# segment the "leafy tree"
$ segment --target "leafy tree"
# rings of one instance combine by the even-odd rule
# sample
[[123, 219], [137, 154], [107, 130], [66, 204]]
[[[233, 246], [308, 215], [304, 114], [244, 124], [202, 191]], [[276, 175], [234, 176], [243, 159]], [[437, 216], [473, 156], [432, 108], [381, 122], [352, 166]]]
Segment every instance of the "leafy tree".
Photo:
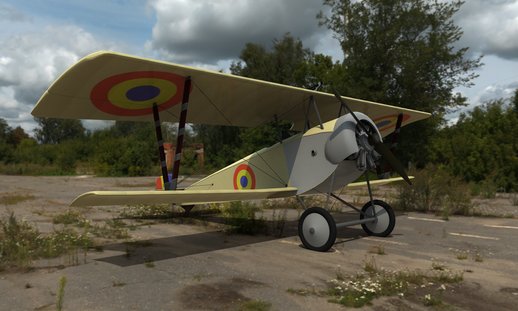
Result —
[[5, 120], [0, 118], [0, 161], [3, 162], [7, 162], [11, 159], [13, 151], [13, 147], [9, 145], [9, 137], [11, 130], [11, 128], [10, 128]]
[[222, 126], [215, 126], [199, 124], [193, 126], [198, 141], [203, 143], [207, 170], [215, 169], [223, 167], [230, 164], [241, 156], [241, 152], [239, 150], [241, 143], [240, 136], [239, 138], [240, 129], [236, 127]]
[[35, 118], [38, 124], [38, 128], [36, 128], [35, 132], [35, 136], [37, 140], [41, 143], [46, 144], [57, 144], [69, 139], [81, 138], [85, 136], [85, 129], [82, 124], [80, 120], [63, 119], [47, 118]]
[[426, 163], [427, 151], [423, 150], [441, 122], [446, 111], [465, 104], [465, 98], [453, 92], [455, 86], [471, 86], [471, 80], [476, 77], [474, 70], [481, 65], [480, 59], [467, 59], [468, 48], [455, 48], [455, 43], [461, 38], [462, 32], [459, 26], [455, 25], [452, 18], [462, 5], [462, 1], [447, 2], [424, 0], [366, 0], [362, 1], [342, 0], [324, 0], [324, 4], [332, 9], [329, 17], [321, 12], [318, 17], [321, 24], [326, 26], [333, 31], [335, 36], [340, 42], [344, 54], [343, 65], [345, 72], [339, 89], [346, 95], [409, 108], [427, 111], [433, 113], [433, 117], [425, 122], [419, 122], [402, 130], [400, 149], [403, 157], [407, 160], [412, 160], [422, 164]]
[[[518, 115], [514, 112], [514, 105], [506, 105], [503, 100], [496, 100], [474, 109], [470, 112], [461, 116], [457, 124], [442, 130], [433, 140], [431, 158], [434, 162], [442, 165], [454, 174], [463, 178], [468, 181], [479, 182], [488, 181], [507, 191], [518, 190], [518, 135]], [[512, 102], [517, 101], [515, 96]]]
[[19, 126], [17, 126], [17, 127], [10, 131], [10, 132], [8, 136], [8, 142], [13, 145], [15, 146], [19, 145], [21, 141], [25, 139], [29, 139], [29, 135]]
[[247, 43], [239, 56], [241, 60], [236, 63], [232, 63], [230, 69], [232, 74], [273, 82], [312, 89], [314, 89], [321, 84], [328, 85], [342, 74], [341, 65], [333, 63], [332, 57], [320, 54], [316, 54], [305, 48], [300, 40], [292, 37], [288, 32], [280, 39], [274, 39], [272, 50], [268, 52], [263, 46], [252, 43]]

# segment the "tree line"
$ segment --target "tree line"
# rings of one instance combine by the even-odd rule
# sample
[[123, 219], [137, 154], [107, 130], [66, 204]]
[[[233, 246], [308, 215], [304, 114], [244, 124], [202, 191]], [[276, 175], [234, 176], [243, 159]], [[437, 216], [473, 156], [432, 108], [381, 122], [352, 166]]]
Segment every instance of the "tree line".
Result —
[[[518, 190], [517, 113], [518, 92], [511, 100], [498, 99], [461, 115], [456, 125], [447, 126], [445, 114], [468, 105], [467, 99], [453, 90], [460, 86], [470, 86], [481, 63], [481, 58], [469, 58], [468, 47], [460, 48], [456, 46], [462, 34], [460, 27], [454, 24], [452, 17], [462, 5], [462, 1], [444, 2], [421, 0], [324, 0], [328, 11], [317, 15], [318, 22], [332, 31], [342, 48], [343, 58], [337, 61], [322, 53], [316, 53], [304, 47], [301, 41], [288, 34], [273, 40], [271, 46], [267, 47], [254, 43], [247, 43], [240, 54], [240, 60], [231, 65], [230, 70], [232, 74], [312, 89], [319, 87], [324, 91], [335, 89], [344, 95], [430, 112], [431, 118], [404, 127], [399, 138], [397, 157], [420, 169], [432, 164], [441, 167], [470, 182], [490, 181], [507, 191]], [[53, 167], [56, 173], [72, 173], [85, 170], [101, 175], [128, 175], [159, 174], [157, 150], [152, 124], [143, 123], [117, 122], [110, 128], [93, 132], [86, 131], [78, 120], [39, 120], [34, 139], [27, 136], [20, 128], [12, 129], [0, 121], [0, 160], [4, 172], [14, 169], [20, 171], [24, 163]], [[226, 165], [258, 149], [276, 143], [290, 125], [274, 123], [255, 128], [240, 128], [219, 126], [193, 125], [186, 143], [204, 143], [206, 163], [204, 174]], [[187, 150], [182, 164], [186, 173], [199, 172], [193, 155]]]

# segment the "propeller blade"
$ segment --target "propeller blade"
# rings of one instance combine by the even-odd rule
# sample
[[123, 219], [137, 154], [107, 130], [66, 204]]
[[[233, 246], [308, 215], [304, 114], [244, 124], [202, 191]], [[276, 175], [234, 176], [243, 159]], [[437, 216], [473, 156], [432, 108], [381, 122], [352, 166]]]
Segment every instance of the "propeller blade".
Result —
[[[403, 117], [403, 113], [400, 113], [397, 118], [396, 125], [394, 131], [390, 136], [392, 136], [392, 141], [390, 145], [390, 150], [394, 155], [398, 142], [399, 134], [401, 129]], [[376, 167], [378, 176], [385, 176], [388, 172], [393, 171], [393, 169], [388, 163], [388, 162], [383, 159], [382, 159], [381, 163]]]
[[398, 139], [402, 124], [403, 119], [403, 115], [404, 114], [400, 113], [397, 118], [395, 129], [393, 133], [392, 134], [392, 138], [391, 151], [393, 151], [396, 147]]
[[360, 121], [352, 110], [341, 97], [341, 96], [336, 89], [333, 88], [333, 92], [336, 98], [338, 99], [342, 106], [344, 106], [346, 109], [353, 117], [357, 123], [362, 129], [364, 131], [367, 133], [369, 132], [362, 122], [360, 122]]
[[410, 185], [412, 185], [412, 184], [406, 173], [404, 168], [400, 161], [398, 160], [386, 145], [380, 142], [375, 142], [374, 144], [374, 148], [378, 153], [382, 155], [383, 159], [387, 161], [398, 174]]
[[[372, 135], [365, 125], [361, 122], [335, 89], [333, 87], [333, 92], [335, 96], [339, 101], [348, 111], [353, 117], [357, 123], [368, 136], [375, 150], [382, 156], [384, 160], [388, 162], [397, 173], [410, 185], [413, 185], [407, 175], [403, 166], [400, 162], [393, 154], [387, 146], [382, 143], [378, 135]], [[400, 118], [398, 116], [398, 124]], [[401, 118], [402, 121], [402, 115]]]

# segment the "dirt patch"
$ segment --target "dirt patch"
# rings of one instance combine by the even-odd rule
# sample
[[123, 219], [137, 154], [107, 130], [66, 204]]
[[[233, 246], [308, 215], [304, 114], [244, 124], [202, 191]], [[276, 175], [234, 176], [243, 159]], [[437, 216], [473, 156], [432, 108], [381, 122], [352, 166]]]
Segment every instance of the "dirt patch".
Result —
[[239, 278], [233, 278], [227, 281], [205, 284], [196, 284], [185, 287], [180, 291], [179, 296], [182, 306], [186, 309], [219, 310], [232, 310], [253, 299], [247, 297], [240, 293], [240, 290], [251, 287], [258, 287], [265, 286], [265, 284], [250, 280]]

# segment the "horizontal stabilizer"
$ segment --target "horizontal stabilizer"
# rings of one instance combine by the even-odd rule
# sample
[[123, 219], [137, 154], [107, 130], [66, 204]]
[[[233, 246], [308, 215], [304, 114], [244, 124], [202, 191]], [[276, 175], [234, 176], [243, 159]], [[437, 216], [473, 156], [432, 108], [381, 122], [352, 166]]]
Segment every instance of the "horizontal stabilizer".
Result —
[[[371, 186], [372, 185], [378, 185], [376, 186], [384, 185], [390, 183], [403, 181], [405, 180], [401, 177], [398, 177], [394, 178], [382, 179], [370, 181]], [[365, 187], [367, 186], [367, 182], [354, 182], [356, 183], [351, 183], [347, 185], [347, 188], [354, 188]], [[409, 176], [409, 179], [414, 179], [414, 176]]]
[[169, 204], [173, 203], [178, 204], [208, 202], [220, 202], [246, 200], [252, 200], [276, 198], [288, 197], [296, 194], [298, 188], [290, 187], [284, 187], [282, 188], [275, 188], [248, 190], [186, 190], [164, 191], [146, 190], [148, 191], [94, 191], [85, 193], [77, 197], [71, 204], [72, 207], [89, 206], [123, 205], [146, 204], [161, 204], [165, 203]]

